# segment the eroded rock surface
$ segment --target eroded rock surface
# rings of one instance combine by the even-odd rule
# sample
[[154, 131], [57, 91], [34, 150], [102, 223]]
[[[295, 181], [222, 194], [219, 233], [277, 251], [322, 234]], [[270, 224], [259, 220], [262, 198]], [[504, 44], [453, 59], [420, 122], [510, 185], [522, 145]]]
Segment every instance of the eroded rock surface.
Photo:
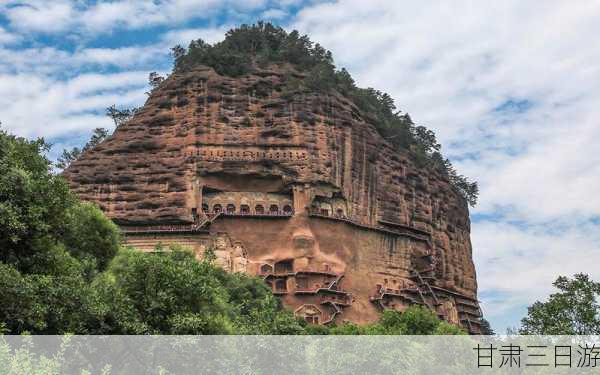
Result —
[[126, 232], [126, 241], [142, 250], [150, 250], [158, 243], [179, 243], [194, 249], [200, 258], [207, 247], [214, 249], [218, 262], [227, 269], [261, 275], [286, 305], [312, 323], [352, 321], [362, 323], [376, 320], [380, 311], [389, 308], [401, 310], [414, 303], [426, 305], [448, 320], [477, 332], [479, 328], [475, 273], [471, 252], [469, 215], [466, 202], [439, 172], [417, 167], [408, 154], [393, 149], [375, 130], [372, 119], [341, 94], [299, 93], [293, 83], [304, 78], [289, 66], [275, 66], [238, 78], [220, 76], [208, 67], [172, 75], [153, 91], [144, 107], [131, 121], [118, 128], [112, 136], [71, 165], [64, 174], [79, 197], [97, 203]]

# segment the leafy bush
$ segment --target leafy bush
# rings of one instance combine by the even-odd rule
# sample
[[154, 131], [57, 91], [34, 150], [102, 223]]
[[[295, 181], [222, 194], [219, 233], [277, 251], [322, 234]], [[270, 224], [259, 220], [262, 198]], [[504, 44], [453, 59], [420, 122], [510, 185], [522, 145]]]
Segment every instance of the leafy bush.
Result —
[[378, 323], [363, 326], [359, 326], [351, 323], [331, 328], [329, 333], [337, 335], [461, 335], [467, 333], [458, 327], [441, 320], [430, 310], [421, 306], [412, 306], [403, 312], [399, 312], [390, 310], [384, 311]]
[[107, 219], [99, 208], [92, 204], [86, 203], [81, 203], [71, 208], [67, 213], [65, 230], [62, 239], [65, 245], [69, 250], [72, 255], [82, 260], [89, 260], [95, 263], [95, 268], [102, 270], [106, 267], [108, 263], [118, 252], [120, 239], [118, 227], [111, 221]]
[[175, 62], [175, 71], [187, 71], [199, 65], [204, 65], [214, 68], [219, 74], [231, 76], [239, 76], [249, 73], [255, 65], [263, 65], [273, 62], [290, 62], [302, 70], [312, 69], [319, 65], [332, 65], [331, 53], [322, 48], [319, 44], [313, 45], [307, 36], [301, 36], [296, 30], [288, 34], [285, 30], [270, 23], [260, 22], [254, 25], [243, 25], [227, 32], [225, 40], [211, 45], [200, 39], [191, 42], [187, 50], [178, 45], [172, 49]]

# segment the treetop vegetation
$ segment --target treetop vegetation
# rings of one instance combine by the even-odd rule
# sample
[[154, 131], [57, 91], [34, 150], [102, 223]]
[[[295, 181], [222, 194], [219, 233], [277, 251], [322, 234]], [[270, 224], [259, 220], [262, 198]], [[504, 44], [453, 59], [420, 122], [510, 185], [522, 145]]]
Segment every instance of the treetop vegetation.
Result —
[[[70, 150], [64, 150], [57, 160], [56, 167], [62, 169], [66, 168], [74, 161], [78, 159], [86, 152], [90, 150], [102, 142], [110, 135], [108, 130], [104, 128], [95, 128], [89, 141], [81, 148], [75, 147]], [[119, 110], [114, 106], [112, 106], [107, 109], [107, 115], [111, 116], [116, 123], [123, 121], [123, 116], [133, 116], [133, 113], [128, 112], [132, 110]]]
[[115, 125], [115, 129], [119, 127], [131, 119], [139, 110], [139, 108], [119, 108], [114, 104], [106, 108], [106, 115], [112, 119]]
[[528, 315], [521, 320], [521, 327], [518, 332], [525, 335], [600, 335], [600, 283], [593, 280], [587, 275], [579, 273], [570, 278], [563, 276], [558, 277], [552, 285], [559, 290], [551, 295], [545, 302], [537, 301], [528, 308]]
[[248, 74], [258, 68], [264, 68], [271, 64], [291, 64], [296, 70], [305, 74], [306, 78], [302, 80], [289, 79], [301, 90], [328, 93], [338, 92], [352, 100], [366, 116], [372, 117], [372, 123], [383, 137], [399, 150], [410, 150], [413, 157], [419, 166], [431, 166], [446, 176], [454, 187], [472, 207], [476, 204], [478, 196], [478, 185], [457, 172], [448, 159], [444, 158], [441, 153], [441, 146], [437, 141], [434, 132], [422, 126], [415, 125], [409, 115], [398, 110], [389, 94], [370, 88], [359, 88], [348, 71], [343, 68], [338, 70], [334, 63], [332, 54], [318, 43], [314, 43], [305, 35], [301, 35], [296, 30], [289, 32], [270, 23], [259, 22], [252, 25], [242, 25], [227, 32], [223, 41], [210, 44], [201, 39], [193, 40], [186, 49], [179, 45], [172, 48], [172, 55], [174, 59], [174, 72], [186, 72], [200, 65], [212, 67], [218, 74], [235, 77]]

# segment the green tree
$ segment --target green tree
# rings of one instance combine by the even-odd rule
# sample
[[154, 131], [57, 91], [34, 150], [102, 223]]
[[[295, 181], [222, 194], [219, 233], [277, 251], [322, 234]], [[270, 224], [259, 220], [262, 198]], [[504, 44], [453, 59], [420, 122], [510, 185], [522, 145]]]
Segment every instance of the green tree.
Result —
[[82, 153], [82, 150], [77, 147], [75, 147], [70, 150], [66, 149], [62, 151], [62, 154], [58, 157], [56, 165], [58, 169], [66, 169], [69, 165], [80, 157]]
[[20, 272], [13, 267], [0, 262], [0, 299], [2, 302], [0, 309], [0, 321], [6, 333], [18, 333], [26, 331], [36, 331], [44, 328], [43, 306], [39, 304], [33, 283], [25, 278]]
[[229, 274], [219, 268], [217, 273], [225, 290], [228, 290], [229, 302], [233, 306], [235, 328], [238, 334], [301, 334], [305, 332], [304, 328], [291, 312], [284, 310], [279, 299], [274, 296], [262, 279], [239, 273]]
[[330, 334], [355, 335], [456, 335], [465, 334], [464, 330], [454, 325], [448, 323], [439, 319], [434, 312], [422, 306], [411, 306], [403, 312], [399, 312], [391, 310], [384, 311], [380, 319], [377, 323], [368, 325], [360, 326], [351, 323], [332, 328]]
[[54, 241], [56, 234], [64, 232], [67, 210], [74, 205], [75, 201], [63, 179], [50, 173], [52, 164], [42, 155], [49, 150], [49, 145], [42, 139], [31, 141], [9, 135], [0, 130], [0, 168], [3, 172], [0, 176], [0, 250], [0, 261], [14, 266], [21, 272], [33, 272], [48, 268], [47, 262], [54, 256], [56, 245]]
[[109, 131], [104, 128], [95, 128], [92, 133], [90, 140], [84, 145], [82, 149], [76, 147], [70, 150], [63, 150], [62, 154], [57, 160], [56, 166], [61, 169], [66, 169], [71, 163], [75, 161], [84, 153], [92, 149], [106, 139], [109, 135]]
[[165, 78], [161, 76], [156, 72], [150, 72], [149, 75], [148, 79], [148, 83], [151, 87], [151, 91], [155, 89], [163, 82]]
[[52, 164], [43, 154], [48, 151], [49, 145], [42, 139], [30, 141], [0, 131], [0, 168], [5, 172], [0, 175], [0, 288], [1, 299], [0, 310], [0, 322], [12, 333], [30, 332], [46, 334], [72, 332], [85, 333], [89, 321], [94, 320], [93, 310], [94, 297], [86, 275], [97, 273], [95, 268], [115, 251], [115, 240], [119, 235], [113, 224], [96, 209], [88, 205], [81, 205], [70, 193], [66, 183], [61, 177], [51, 173]]
[[106, 273], [99, 277], [95, 286], [107, 298], [111, 300], [107, 307], [116, 306], [117, 317], [112, 311], [104, 310], [110, 317], [103, 318], [109, 331], [133, 334], [149, 333], [158, 334], [297, 334], [303, 332], [303, 328], [292, 314], [283, 310], [278, 301], [260, 279], [240, 274], [229, 274], [208, 261], [197, 261], [192, 253], [179, 248], [173, 248], [149, 254], [130, 249], [121, 251], [111, 263]]
[[65, 229], [61, 237], [63, 242], [70, 253], [81, 260], [88, 260], [94, 262], [93, 269], [103, 270], [111, 259], [116, 255], [119, 249], [120, 237], [118, 227], [111, 221], [107, 219], [99, 208], [93, 204], [87, 203], [80, 203], [70, 208], [67, 213]]
[[487, 319], [483, 318], [482, 317], [481, 324], [481, 331], [482, 335], [495, 335], [495, 332], [491, 326], [491, 325]]
[[[132, 305], [131, 315], [124, 321], [115, 321], [118, 331], [131, 334], [161, 334], [187, 334], [196, 333], [205, 334], [232, 333], [232, 325], [226, 313], [227, 305], [227, 297], [225, 291], [220, 289], [211, 269], [207, 264], [197, 262], [192, 255], [182, 251], [165, 251], [153, 254], [146, 254], [130, 249], [121, 252], [111, 263], [106, 276], [100, 279], [98, 283], [108, 283], [108, 285], [99, 285], [99, 289], [110, 290], [110, 293], [121, 297], [121, 301], [112, 301], [118, 305]], [[142, 331], [127, 332], [132, 327], [139, 327]]]
[[139, 110], [139, 108], [127, 108], [123, 109], [117, 108], [114, 104], [106, 108], [106, 115], [112, 119], [117, 129], [119, 127], [131, 119]]
[[178, 64], [185, 55], [187, 50], [180, 45], [178, 44], [171, 48], [171, 56], [174, 60], [176, 66]]
[[95, 128], [90, 139], [83, 148], [82, 152], [85, 152], [95, 147], [103, 141], [109, 136], [109, 132], [107, 129], [103, 128]]
[[598, 301], [600, 294], [600, 283], [591, 280], [587, 274], [577, 274], [571, 279], [564, 276], [559, 276], [553, 284], [559, 291], [550, 295], [547, 301], [543, 302], [537, 301], [529, 307], [527, 316], [522, 319], [519, 332], [523, 334], [558, 335], [595, 335], [600, 334], [600, 308]]

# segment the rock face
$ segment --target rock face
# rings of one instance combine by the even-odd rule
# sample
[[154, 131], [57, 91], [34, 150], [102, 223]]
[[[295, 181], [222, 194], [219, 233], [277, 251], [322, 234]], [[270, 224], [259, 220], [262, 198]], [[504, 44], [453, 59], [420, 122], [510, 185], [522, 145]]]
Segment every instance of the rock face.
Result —
[[158, 244], [177, 243], [191, 248], [201, 257], [210, 246], [223, 268], [262, 276], [284, 303], [311, 323], [342, 322], [346, 320], [361, 323], [376, 321], [382, 309], [402, 310], [411, 304], [424, 304], [449, 321], [478, 333], [480, 313], [476, 297], [477, 286], [471, 252], [469, 215], [466, 202], [437, 171], [417, 167], [408, 154], [393, 149], [376, 131], [372, 119], [341, 94], [298, 93], [292, 82], [305, 78], [290, 66], [274, 66], [237, 78], [220, 76], [209, 68], [198, 68], [185, 73], [174, 73], [152, 92], [145, 105], [132, 120], [118, 128], [112, 136], [71, 165], [64, 174], [79, 198], [96, 203], [122, 228], [127, 243], [149, 252]]

